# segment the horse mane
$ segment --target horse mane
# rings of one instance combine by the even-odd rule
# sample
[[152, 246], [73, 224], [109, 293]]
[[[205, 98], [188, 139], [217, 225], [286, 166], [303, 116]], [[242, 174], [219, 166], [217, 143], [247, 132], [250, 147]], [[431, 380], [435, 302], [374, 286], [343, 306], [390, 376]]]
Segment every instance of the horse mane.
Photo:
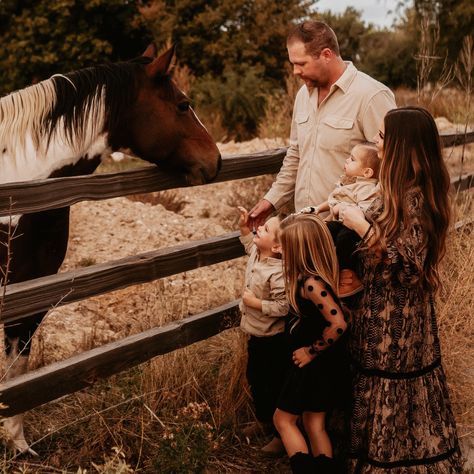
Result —
[[63, 74], [58, 74], [39, 83], [12, 93], [0, 99], [0, 151], [21, 149], [26, 150], [28, 135], [38, 155], [44, 155], [53, 139], [60, 139], [74, 149], [80, 149], [87, 141], [101, 133], [114, 130], [121, 115], [137, 96], [137, 71], [150, 61], [148, 58], [138, 58], [132, 61], [99, 65]]

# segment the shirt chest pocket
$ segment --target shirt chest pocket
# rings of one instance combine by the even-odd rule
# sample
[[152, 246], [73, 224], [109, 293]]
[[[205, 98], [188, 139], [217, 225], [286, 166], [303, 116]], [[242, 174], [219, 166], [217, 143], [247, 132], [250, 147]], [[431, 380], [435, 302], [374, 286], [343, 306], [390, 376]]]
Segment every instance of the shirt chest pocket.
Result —
[[350, 149], [351, 137], [353, 133], [354, 123], [353, 119], [335, 116], [326, 116], [321, 122], [318, 133], [319, 145], [322, 148], [332, 150], [336, 150], [349, 153]]
[[310, 138], [310, 122], [309, 118], [310, 118], [309, 112], [303, 112], [305, 113], [300, 112], [295, 116], [295, 120], [297, 128], [298, 142], [299, 146], [302, 147], [309, 136]]

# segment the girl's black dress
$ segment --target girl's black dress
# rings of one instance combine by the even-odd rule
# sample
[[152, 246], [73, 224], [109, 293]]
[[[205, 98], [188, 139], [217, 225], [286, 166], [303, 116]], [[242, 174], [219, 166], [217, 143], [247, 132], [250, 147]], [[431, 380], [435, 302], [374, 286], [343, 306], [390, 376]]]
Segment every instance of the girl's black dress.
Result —
[[[277, 403], [277, 408], [292, 414], [299, 415], [305, 411], [316, 412], [326, 412], [334, 408], [346, 408], [350, 401], [351, 387], [348, 354], [346, 348], [347, 335], [343, 334], [334, 344], [318, 354], [313, 361], [301, 368], [293, 364], [289, 370], [281, 393]], [[290, 319], [287, 330], [292, 351], [305, 346], [309, 346], [322, 337], [323, 331], [329, 324], [315, 304], [305, 298], [299, 298], [298, 302], [303, 314]], [[339, 301], [333, 295], [334, 301]]]

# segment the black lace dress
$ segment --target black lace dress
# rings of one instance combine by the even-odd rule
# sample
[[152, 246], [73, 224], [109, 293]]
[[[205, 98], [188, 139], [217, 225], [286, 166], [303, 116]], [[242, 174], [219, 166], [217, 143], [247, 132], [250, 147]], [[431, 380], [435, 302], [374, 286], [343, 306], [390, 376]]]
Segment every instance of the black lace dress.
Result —
[[299, 297], [298, 301], [302, 314], [294, 317], [290, 320], [288, 329], [291, 351], [307, 346], [327, 346], [326, 340], [330, 340], [330, 345], [319, 352], [315, 359], [301, 369], [292, 363], [277, 404], [278, 408], [287, 412], [298, 415], [306, 411], [317, 412], [327, 412], [334, 408], [345, 407], [350, 403], [350, 377], [349, 358], [347, 348], [347, 333], [339, 327], [337, 316], [343, 313], [332, 291], [320, 281], [310, 280], [305, 280], [301, 282], [313, 281], [314, 291], [318, 292], [317, 305], [308, 299]]
[[[409, 217], [408, 225], [400, 225], [398, 236], [389, 244], [387, 253], [380, 259], [366, 250], [362, 255], [365, 292], [363, 297], [361, 309], [356, 312], [352, 323], [350, 350], [355, 372], [353, 387], [354, 404], [351, 422], [351, 438], [349, 472], [364, 474], [451, 474], [463, 472], [454, 418], [451, 409], [445, 375], [441, 363], [441, 356], [433, 298], [431, 294], [418, 291], [418, 282], [426, 253], [425, 246], [426, 239], [419, 221], [424, 199], [418, 190], [407, 191], [405, 204]], [[379, 201], [374, 203], [367, 216], [369, 220], [380, 212], [381, 206]]]

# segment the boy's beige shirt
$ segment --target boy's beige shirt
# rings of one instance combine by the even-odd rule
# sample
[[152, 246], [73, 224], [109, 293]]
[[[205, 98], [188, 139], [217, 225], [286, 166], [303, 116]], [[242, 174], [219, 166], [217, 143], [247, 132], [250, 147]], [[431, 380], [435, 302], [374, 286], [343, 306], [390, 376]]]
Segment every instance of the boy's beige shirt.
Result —
[[356, 69], [350, 62], [346, 62], [347, 67], [343, 74], [332, 86], [328, 95], [318, 107], [318, 88], [308, 89], [306, 85], [301, 87], [295, 100], [290, 138], [290, 145], [280, 171], [270, 190], [264, 197], [278, 209], [294, 197], [297, 211], [307, 206], [320, 204], [326, 200], [343, 170], [343, 166], [354, 145], [361, 142], [373, 140], [378, 131], [386, 112], [396, 107], [394, 95], [386, 86]]
[[254, 336], [271, 336], [284, 331], [284, 321], [282, 317], [288, 315], [289, 305], [286, 297], [282, 263], [281, 259], [267, 257], [259, 260], [258, 250], [253, 240], [253, 233], [241, 237], [240, 240], [244, 246], [246, 252], [249, 256], [245, 274], [245, 288], [249, 289], [256, 297], [262, 300], [262, 311], [246, 306], [242, 301], [240, 302], [241, 318], [240, 326], [243, 331]]

